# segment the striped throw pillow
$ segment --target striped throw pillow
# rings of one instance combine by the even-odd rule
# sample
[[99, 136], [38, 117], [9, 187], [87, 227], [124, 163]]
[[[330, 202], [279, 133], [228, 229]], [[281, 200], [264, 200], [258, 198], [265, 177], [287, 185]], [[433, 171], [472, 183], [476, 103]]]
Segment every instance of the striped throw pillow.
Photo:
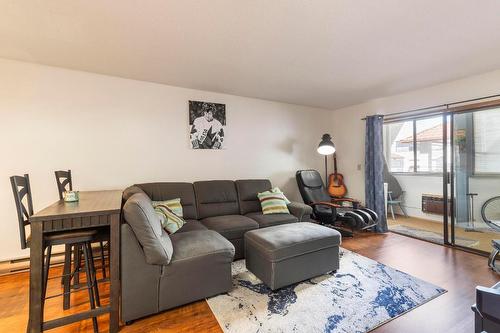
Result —
[[183, 209], [181, 204], [181, 200], [180, 198], [176, 198], [174, 199], [162, 201], [152, 201], [153, 206], [155, 207], [159, 205], [164, 205], [166, 206], [179, 217], [183, 217]]
[[291, 203], [284, 194], [278, 187], [275, 187], [269, 191], [276, 194], [281, 194], [281, 195], [285, 201], [286, 205], [287, 205]]
[[289, 210], [288, 210], [286, 202], [283, 197], [282, 193], [274, 193], [270, 191], [259, 193], [257, 195], [261, 204], [263, 214], [267, 215], [268, 214], [274, 214], [285, 213], [289, 214]]
[[159, 217], [163, 228], [167, 231], [168, 234], [172, 234], [179, 230], [186, 222], [183, 218], [177, 215], [167, 206], [163, 204], [158, 205], [154, 206], [155, 211]]

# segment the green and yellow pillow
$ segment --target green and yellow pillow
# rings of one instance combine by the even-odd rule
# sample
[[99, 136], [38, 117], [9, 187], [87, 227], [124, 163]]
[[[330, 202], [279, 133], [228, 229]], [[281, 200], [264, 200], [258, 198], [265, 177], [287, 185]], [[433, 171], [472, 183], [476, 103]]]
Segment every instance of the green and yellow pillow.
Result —
[[179, 217], [183, 217], [183, 209], [181, 204], [181, 200], [180, 198], [176, 198], [174, 199], [162, 201], [152, 201], [153, 206], [155, 207], [159, 205], [164, 205], [166, 206]]
[[187, 222], [182, 218], [183, 214], [182, 206], [180, 202], [180, 198], [164, 201], [153, 201], [152, 203], [156, 213], [157, 213], [160, 218], [163, 227], [169, 234], [173, 234], [178, 230]]
[[282, 196], [285, 201], [286, 205], [287, 205], [291, 203], [286, 197], [282, 191], [277, 187], [275, 187], [271, 189], [270, 192], [277, 194]]
[[261, 204], [263, 214], [267, 215], [268, 214], [275, 214], [284, 213], [289, 214], [289, 211], [287, 207], [287, 202], [289, 203], [288, 199], [284, 195], [278, 188], [273, 188], [272, 190], [263, 192], [256, 194]]

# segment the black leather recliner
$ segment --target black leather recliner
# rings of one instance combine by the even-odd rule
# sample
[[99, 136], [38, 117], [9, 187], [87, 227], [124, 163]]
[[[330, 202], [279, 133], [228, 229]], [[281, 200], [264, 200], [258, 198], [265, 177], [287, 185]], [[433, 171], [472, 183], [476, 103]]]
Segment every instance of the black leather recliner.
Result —
[[[337, 227], [348, 227], [351, 231], [340, 228], [339, 230], [345, 236], [352, 236], [354, 230], [363, 230], [372, 228], [377, 224], [378, 218], [377, 214], [373, 211], [369, 209], [361, 207], [358, 202], [352, 199], [332, 199], [328, 193], [325, 187], [318, 171], [314, 170], [299, 170], [296, 174], [296, 178], [299, 190], [304, 202], [313, 208], [313, 218], [323, 224], [328, 224]], [[350, 202], [353, 207], [346, 207], [340, 204], [344, 202]]]

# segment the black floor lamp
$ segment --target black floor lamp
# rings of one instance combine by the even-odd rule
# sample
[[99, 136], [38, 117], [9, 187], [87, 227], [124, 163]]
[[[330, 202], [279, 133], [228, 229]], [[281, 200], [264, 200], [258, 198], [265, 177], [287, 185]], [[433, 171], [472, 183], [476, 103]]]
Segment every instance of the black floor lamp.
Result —
[[325, 161], [325, 186], [328, 187], [328, 183], [327, 164], [327, 156], [330, 155], [334, 154], [336, 150], [335, 146], [331, 140], [332, 139], [330, 135], [325, 133], [322, 137], [321, 141], [318, 146], [317, 151], [319, 154], [324, 155]]

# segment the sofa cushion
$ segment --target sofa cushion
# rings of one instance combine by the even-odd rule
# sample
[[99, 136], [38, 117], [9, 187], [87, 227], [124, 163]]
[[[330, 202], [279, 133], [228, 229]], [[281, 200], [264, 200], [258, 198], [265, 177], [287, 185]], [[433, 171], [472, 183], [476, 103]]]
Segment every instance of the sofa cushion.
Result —
[[242, 238], [245, 232], [256, 229], [260, 228], [257, 222], [247, 217], [240, 215], [226, 215], [224, 216], [215, 216], [202, 219], [200, 222], [209, 229], [216, 231], [229, 240], [234, 239]]
[[187, 220], [186, 223], [175, 233], [187, 232], [191, 231], [204, 230], [208, 230], [205, 226], [198, 221], [196, 220]]
[[213, 216], [240, 214], [239, 210], [238, 199], [235, 185], [233, 181], [223, 180], [216, 180], [214, 181], [200, 181], [193, 184], [194, 185], [199, 217], [200, 219]]
[[173, 250], [171, 241], [167, 233], [163, 229], [161, 225], [160, 219], [153, 207], [150, 199], [145, 193], [136, 193], [128, 199], [123, 208], [123, 212], [125, 220], [132, 228], [139, 242], [143, 248], [147, 264], [166, 265], [171, 261]]
[[290, 223], [298, 222], [298, 218], [290, 214], [266, 214], [266, 215], [261, 212], [253, 212], [244, 215], [254, 220], [259, 224], [259, 228], [269, 227], [270, 226], [283, 224]]
[[266, 179], [251, 179], [249, 180], [236, 180], [235, 182], [237, 190], [240, 209], [240, 213], [244, 215], [250, 212], [262, 212], [260, 202], [257, 196], [257, 193], [266, 191], [271, 189], [271, 182]]
[[155, 183], [136, 184], [140, 188], [154, 201], [162, 201], [180, 198], [183, 211], [183, 217], [186, 219], [198, 219], [196, 204], [196, 200], [192, 183], [172, 182], [159, 182]]
[[184, 260], [189, 260], [198, 257], [207, 257], [211, 255], [219, 254], [225, 258], [230, 262], [232, 261], [234, 254], [234, 246], [226, 239], [216, 232], [211, 230], [199, 230], [195, 231], [192, 231], [188, 233], [183, 233], [172, 235], [171, 238], [174, 250], [174, 254], [172, 258], [171, 264]]

